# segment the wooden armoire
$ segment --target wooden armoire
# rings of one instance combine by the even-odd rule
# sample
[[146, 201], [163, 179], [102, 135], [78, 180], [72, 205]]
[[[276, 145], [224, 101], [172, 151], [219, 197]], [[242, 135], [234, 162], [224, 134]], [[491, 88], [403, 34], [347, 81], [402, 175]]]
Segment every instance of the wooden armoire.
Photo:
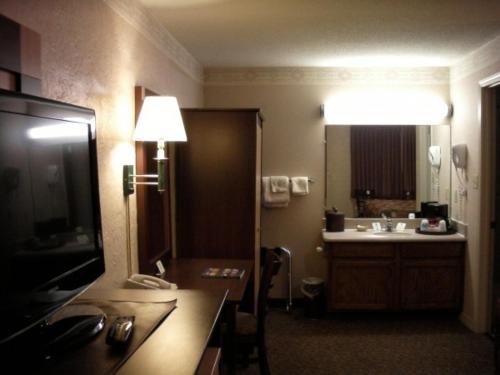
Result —
[[181, 109], [187, 136], [187, 143], [176, 143], [175, 164], [177, 258], [223, 258], [258, 259], [260, 244], [260, 210], [262, 118], [258, 109]]

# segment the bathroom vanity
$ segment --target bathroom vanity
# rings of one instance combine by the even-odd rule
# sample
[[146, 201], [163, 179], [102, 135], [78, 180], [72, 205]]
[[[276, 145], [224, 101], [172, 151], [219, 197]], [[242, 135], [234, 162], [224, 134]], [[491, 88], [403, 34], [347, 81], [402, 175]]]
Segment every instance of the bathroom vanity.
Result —
[[461, 311], [463, 296], [464, 262], [465, 237], [460, 234], [444, 235], [421, 235], [411, 229], [400, 232], [359, 232], [353, 229], [348, 229], [342, 232], [323, 232], [323, 239], [328, 262], [328, 271], [327, 290], [329, 311], [358, 310], [436, 310]]

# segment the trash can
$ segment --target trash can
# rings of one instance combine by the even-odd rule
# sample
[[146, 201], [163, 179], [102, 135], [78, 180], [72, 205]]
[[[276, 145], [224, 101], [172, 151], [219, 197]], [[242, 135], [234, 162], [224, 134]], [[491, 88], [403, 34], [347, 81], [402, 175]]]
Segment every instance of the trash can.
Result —
[[315, 277], [309, 277], [302, 279], [302, 283], [301, 290], [304, 296], [304, 315], [309, 318], [319, 318], [323, 315], [325, 307], [325, 299], [324, 282], [322, 279]]

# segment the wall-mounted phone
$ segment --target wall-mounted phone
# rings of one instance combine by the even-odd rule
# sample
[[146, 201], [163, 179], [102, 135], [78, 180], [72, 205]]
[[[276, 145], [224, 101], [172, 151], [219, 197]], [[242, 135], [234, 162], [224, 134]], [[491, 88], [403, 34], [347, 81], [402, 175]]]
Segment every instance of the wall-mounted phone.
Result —
[[134, 274], [126, 281], [126, 287], [130, 289], [171, 289], [173, 290], [177, 289], [177, 285], [166, 281], [162, 279], [153, 276], [141, 274]]
[[467, 145], [465, 144], [457, 144], [452, 147], [452, 160], [455, 167], [456, 168], [465, 169], [467, 165]]
[[440, 168], [441, 162], [441, 147], [438, 145], [430, 145], [428, 151], [428, 158], [431, 166], [436, 168]]

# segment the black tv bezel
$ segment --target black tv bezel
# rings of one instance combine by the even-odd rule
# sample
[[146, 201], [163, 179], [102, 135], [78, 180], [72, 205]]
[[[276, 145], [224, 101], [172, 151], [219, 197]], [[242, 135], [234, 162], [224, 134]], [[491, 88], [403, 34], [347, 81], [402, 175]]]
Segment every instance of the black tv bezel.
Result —
[[[0, 345], [5, 344], [44, 321], [79, 296], [101, 277], [105, 272], [104, 250], [103, 245], [98, 176], [96, 135], [96, 120], [95, 111], [92, 109], [44, 98], [0, 89], [0, 112], [37, 118], [50, 119], [88, 125], [90, 130], [89, 153], [91, 188], [94, 229], [96, 236], [95, 244], [97, 261], [84, 263], [83, 266], [68, 270], [64, 275], [82, 271], [82, 268], [87, 268], [91, 272], [88, 283], [83, 283], [76, 293], [46, 314], [38, 317], [13, 334], [6, 338], [0, 338]], [[51, 286], [56, 287], [60, 283], [64, 283], [64, 276], [53, 280]]]

